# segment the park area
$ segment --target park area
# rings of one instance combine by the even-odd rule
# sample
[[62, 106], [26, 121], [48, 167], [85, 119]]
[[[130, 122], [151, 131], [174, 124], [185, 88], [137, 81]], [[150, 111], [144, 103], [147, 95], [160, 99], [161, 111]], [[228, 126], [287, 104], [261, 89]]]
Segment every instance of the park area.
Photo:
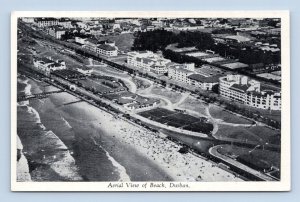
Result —
[[150, 87], [151, 86], [150, 82], [147, 82], [144, 78], [143, 80], [136, 77], [133, 77], [132, 80], [136, 86], [138, 88], [136, 89], [143, 90]]
[[170, 126], [183, 129], [201, 133], [210, 134], [213, 129], [213, 125], [205, 118], [197, 118], [193, 116], [176, 111], [171, 111], [166, 109], [160, 108], [157, 108], [139, 113], [139, 115], [154, 121]]
[[236, 126], [222, 125], [220, 124], [217, 132], [214, 136], [218, 138], [219, 139], [226, 139], [230, 140], [231, 139], [240, 140], [244, 142], [253, 142], [257, 144], [267, 144], [265, 143], [271, 144], [280, 145], [280, 131], [268, 128], [269, 127], [261, 126], [252, 126], [248, 127]]
[[126, 33], [117, 35], [101, 36], [96, 36], [99, 41], [108, 40], [114, 41], [116, 45], [119, 49], [121, 51], [122, 51], [126, 52], [131, 51], [131, 47], [133, 46], [134, 41], [134, 37], [132, 33]]
[[215, 105], [210, 105], [209, 111], [212, 117], [216, 119], [220, 119], [224, 121], [224, 122], [236, 124], [253, 124], [253, 121], [246, 119], [241, 116], [239, 116], [230, 112], [225, 110], [222, 108]]
[[124, 91], [127, 89], [121, 84], [117, 81], [112, 78], [111, 79], [107, 77], [103, 76], [98, 76], [94, 78], [88, 78], [83, 80], [79, 80], [80, 86], [86, 88], [84, 89], [90, 90], [96, 93], [99, 93], [104, 94], [117, 92]]
[[151, 90], [151, 93], [157, 95], [164, 97], [165, 97], [173, 103], [173, 104], [178, 102], [181, 99], [182, 95], [181, 93], [170, 90], [163, 87], [158, 86], [154, 86]]
[[185, 109], [191, 110], [196, 112], [201, 116], [205, 117], [208, 116], [206, 110], [206, 108], [209, 106], [201, 100], [194, 98], [190, 96], [184, 101], [184, 102], [179, 105], [180, 108]]
[[278, 152], [273, 151], [265, 150], [261, 148], [253, 149], [255, 148], [247, 148], [230, 145], [222, 145], [222, 147], [218, 148], [218, 152], [223, 155], [225, 155], [231, 158], [235, 159], [239, 162], [253, 169], [260, 171], [277, 178], [278, 179], [280, 179], [280, 153]]

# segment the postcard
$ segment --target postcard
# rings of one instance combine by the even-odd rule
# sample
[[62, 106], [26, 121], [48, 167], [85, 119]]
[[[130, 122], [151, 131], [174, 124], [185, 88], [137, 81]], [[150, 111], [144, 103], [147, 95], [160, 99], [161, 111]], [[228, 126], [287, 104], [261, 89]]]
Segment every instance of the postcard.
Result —
[[175, 191], [287, 191], [291, 190], [290, 155], [290, 54], [289, 11], [155, 11], [110, 11], [67, 11], [14, 11], [11, 20], [11, 191], [18, 191]]

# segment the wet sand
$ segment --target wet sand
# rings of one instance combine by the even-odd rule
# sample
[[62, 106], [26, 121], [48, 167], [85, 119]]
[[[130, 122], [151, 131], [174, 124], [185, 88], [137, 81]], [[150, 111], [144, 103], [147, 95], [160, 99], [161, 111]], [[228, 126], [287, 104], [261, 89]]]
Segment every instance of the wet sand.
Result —
[[[170, 141], [164, 137], [160, 137], [156, 134], [147, 130], [146, 129], [123, 120], [99, 109], [87, 103], [82, 102], [66, 105], [65, 104], [79, 99], [67, 93], [52, 94], [48, 99], [32, 101], [31, 103], [40, 114], [41, 120], [47, 129], [52, 130], [63, 143], [67, 146], [68, 150], [74, 159], [80, 175], [84, 181], [187, 181], [240, 181], [240, 179], [229, 173], [215, 166], [213, 163], [197, 157], [190, 153], [184, 154], [179, 153], [180, 146]], [[38, 85], [34, 88], [41, 90]]]

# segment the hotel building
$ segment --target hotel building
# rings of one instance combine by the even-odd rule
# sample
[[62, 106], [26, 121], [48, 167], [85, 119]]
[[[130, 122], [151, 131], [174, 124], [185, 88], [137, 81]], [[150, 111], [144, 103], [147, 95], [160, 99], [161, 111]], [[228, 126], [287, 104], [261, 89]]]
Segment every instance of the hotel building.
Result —
[[117, 56], [118, 54], [118, 48], [119, 47], [115, 46], [115, 42], [109, 41], [105, 41], [105, 43], [103, 44], [98, 45], [96, 49], [96, 52], [99, 54], [104, 55], [109, 57], [113, 56]]
[[246, 76], [240, 75], [227, 75], [219, 79], [219, 87], [220, 95], [231, 100], [236, 101], [249, 106], [262, 109], [277, 110], [281, 110], [281, 92], [277, 90], [262, 87], [261, 83]]
[[43, 27], [54, 26], [59, 24], [58, 20], [55, 18], [35, 18], [34, 20], [37, 26], [39, 27]]
[[40, 72], [46, 75], [51, 75], [49, 74], [53, 71], [59, 70], [66, 69], [66, 63], [62, 60], [54, 60], [50, 57], [38, 58], [35, 57], [33, 60], [34, 68], [35, 70]]
[[168, 76], [169, 78], [174, 80], [178, 82], [181, 82], [186, 84], [190, 84], [191, 82], [189, 76], [193, 74], [194, 74], [194, 63], [191, 63], [187, 64], [179, 64], [171, 65], [168, 69]]
[[146, 71], [153, 72], [157, 74], [163, 74], [168, 72], [167, 64], [172, 62], [171, 61], [171, 60], [166, 59], [150, 51], [143, 51], [137, 52], [133, 51], [135, 52], [129, 52], [127, 55], [127, 64], [138, 68]]
[[214, 76], [202, 74], [199, 72], [195, 71], [194, 63], [190, 63], [188, 64], [178, 64], [170, 66], [168, 70], [168, 77], [178, 82], [181, 82], [190, 85], [194, 86], [203, 90], [212, 90], [213, 86], [217, 85], [219, 81], [220, 75], [212, 75]]

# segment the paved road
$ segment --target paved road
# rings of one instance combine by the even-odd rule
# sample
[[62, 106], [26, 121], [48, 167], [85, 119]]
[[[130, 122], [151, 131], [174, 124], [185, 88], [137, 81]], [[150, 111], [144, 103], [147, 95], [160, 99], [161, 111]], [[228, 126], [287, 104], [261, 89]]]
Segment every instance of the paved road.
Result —
[[94, 72], [95, 72], [101, 75], [110, 76], [121, 80], [125, 82], [126, 85], [128, 85], [129, 91], [133, 93], [136, 93], [137, 89], [137, 88], [136, 84], [132, 81], [130, 77], [129, 78], [122, 76], [117, 75], [114, 73], [110, 73], [95, 69], [94, 68]]
[[[177, 128], [170, 126], [165, 125], [151, 120], [134, 113], [131, 112], [127, 110], [121, 106], [117, 104], [103, 98], [101, 98], [97, 95], [95, 95], [91, 92], [88, 91], [83, 88], [77, 87], [77, 91], [89, 97], [94, 100], [103, 102], [104, 103], [116, 109], [117, 109], [123, 113], [128, 113], [133, 117], [142, 121], [161, 128], [170, 130], [176, 132], [181, 133], [192, 136], [201, 137], [208, 137], [206, 134], [195, 132], [190, 131]], [[57, 77], [54, 79], [65, 85], [75, 85], [65, 80], [58, 77]]]
[[224, 155], [219, 153], [218, 150], [220, 148], [222, 148], [222, 145], [219, 145], [212, 147], [209, 149], [209, 153], [213, 156], [216, 157], [229, 164], [255, 176], [258, 178], [259, 178], [266, 181], [275, 181], [274, 179], [262, 173], [247, 166], [243, 164], [242, 164], [235, 160]]

